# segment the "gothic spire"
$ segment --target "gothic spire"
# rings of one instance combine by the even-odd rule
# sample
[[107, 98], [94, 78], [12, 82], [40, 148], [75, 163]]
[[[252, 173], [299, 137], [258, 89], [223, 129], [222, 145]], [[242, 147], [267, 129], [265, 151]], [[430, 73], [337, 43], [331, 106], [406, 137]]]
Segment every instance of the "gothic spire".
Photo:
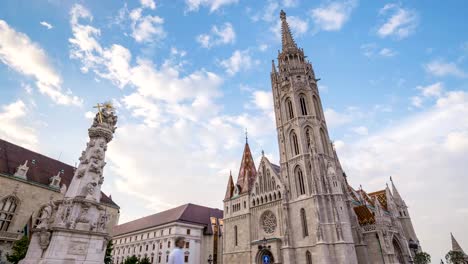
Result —
[[225, 200], [230, 199], [232, 197], [234, 189], [234, 185], [232, 176], [232, 172], [230, 172], [230, 174], [227, 187], [225, 196]]
[[290, 49], [297, 49], [297, 46], [294, 40], [290, 31], [290, 29], [286, 19], [286, 14], [282, 9], [280, 13], [281, 24], [282, 44], [282, 50], [284, 51]]
[[461, 252], [461, 253], [465, 254], [463, 250], [459, 244], [454, 237], [452, 233], [451, 234], [452, 250], [453, 251]]
[[392, 186], [392, 194], [394, 199], [399, 205], [403, 205], [404, 203], [404, 202], [399, 193], [392, 179], [392, 177], [390, 177], [390, 179]]
[[237, 185], [240, 187], [240, 193], [245, 193], [250, 191], [255, 180], [256, 174], [256, 170], [253, 158], [250, 149], [248, 142], [246, 142], [245, 145], [241, 162], [241, 164], [237, 181]]

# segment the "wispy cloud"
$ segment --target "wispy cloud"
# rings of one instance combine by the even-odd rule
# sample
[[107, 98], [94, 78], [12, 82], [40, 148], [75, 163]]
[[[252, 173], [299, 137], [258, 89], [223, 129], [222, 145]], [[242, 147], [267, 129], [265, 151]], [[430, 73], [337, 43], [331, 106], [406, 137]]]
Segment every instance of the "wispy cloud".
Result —
[[28, 109], [25, 104], [22, 100], [18, 100], [9, 104], [1, 106], [0, 115], [0, 138], [10, 141], [28, 148], [36, 149], [38, 144], [38, 139], [36, 130], [30, 127], [25, 124], [25, 117], [29, 114]]
[[201, 46], [205, 48], [210, 48], [219, 45], [226, 44], [230, 44], [234, 43], [236, 36], [235, 31], [231, 23], [224, 23], [224, 25], [219, 27], [215, 25], [211, 28], [211, 32], [208, 34], [204, 34], [198, 35], [196, 39], [198, 43], [200, 43]]
[[336, 31], [340, 30], [343, 26], [349, 19], [353, 10], [357, 5], [357, 1], [355, 0], [342, 1], [344, 2], [334, 1], [322, 6], [311, 10], [310, 14], [316, 26], [317, 30], [332, 31]]
[[197, 11], [198, 11], [200, 7], [208, 7], [211, 13], [217, 10], [223, 6], [233, 4], [238, 2], [238, 0], [185, 0], [186, 6], [186, 11], [190, 12]]
[[62, 89], [62, 81], [61, 77], [50, 63], [45, 51], [36, 43], [32, 42], [30, 38], [25, 34], [17, 31], [11, 27], [4, 21], [0, 19], [0, 61], [16, 71], [26, 76], [30, 76], [36, 79], [36, 85], [39, 91], [53, 100], [56, 104], [67, 105], [81, 105], [83, 100], [75, 96], [71, 95], [71, 92], [64, 92]]
[[464, 71], [458, 67], [458, 65], [452, 62], [448, 62], [441, 60], [434, 60], [424, 65], [424, 68], [428, 73], [438, 77], [451, 76], [453, 76], [463, 78], [468, 76], [468, 74]]
[[41, 21], [40, 24], [41, 25], [45, 27], [50, 30], [50, 29], [54, 28], [52, 27], [54, 26], [45, 21]]
[[220, 60], [220, 65], [225, 69], [227, 74], [232, 75], [233, 75], [241, 71], [245, 71], [250, 69], [254, 66], [259, 64], [260, 62], [258, 60], [254, 60], [251, 56], [249, 50], [237, 50], [232, 53], [231, 57], [230, 57], [221, 61]]
[[379, 11], [379, 15], [386, 18], [385, 22], [378, 28], [377, 33], [381, 38], [392, 36], [398, 39], [402, 39], [407, 37], [411, 35], [415, 30], [418, 24], [419, 17], [415, 10], [405, 9], [400, 6], [396, 4], [387, 4]]

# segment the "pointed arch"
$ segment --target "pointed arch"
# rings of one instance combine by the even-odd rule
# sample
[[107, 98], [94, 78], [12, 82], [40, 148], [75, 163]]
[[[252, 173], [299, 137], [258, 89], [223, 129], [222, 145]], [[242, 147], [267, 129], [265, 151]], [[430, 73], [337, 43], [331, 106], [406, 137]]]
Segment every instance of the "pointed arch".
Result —
[[294, 115], [293, 106], [292, 102], [290, 98], [287, 98], [285, 101], [286, 105], [287, 115], [288, 120], [292, 119], [293, 117], [294, 119]]
[[296, 134], [293, 129], [290, 134], [291, 142], [291, 147], [293, 155], [299, 155], [299, 148], [298, 139]]
[[298, 195], [302, 195], [305, 194], [304, 174], [299, 166], [297, 166], [295, 170], [296, 180], [297, 184], [296, 187]]
[[319, 102], [316, 96], [314, 94], [313, 96], [313, 103], [315, 112], [315, 116], [318, 118], [322, 118], [322, 114], [320, 110], [320, 107]]
[[310, 251], [307, 250], [306, 253], [306, 264], [312, 264], [312, 257]]
[[302, 224], [303, 237], [307, 237], [308, 235], [308, 225], [307, 220], [306, 213], [304, 208], [301, 208], [300, 210], [301, 226]]
[[324, 154], [330, 155], [329, 154], [328, 141], [324, 131], [323, 128], [320, 128], [320, 135], [322, 143], [322, 146]]
[[266, 176], [268, 180], [268, 191], [272, 190], [271, 189], [271, 176], [270, 171], [271, 170], [267, 169]]
[[308, 127], [306, 127], [305, 130], [305, 136], [307, 148], [308, 151], [310, 147], [312, 142], [312, 128]]
[[308, 115], [307, 106], [307, 100], [305, 96], [306, 95], [301, 94], [300, 97], [299, 101], [300, 101], [301, 112], [303, 116], [307, 116]]
[[19, 200], [16, 196], [12, 195], [9, 195], [1, 200], [0, 203], [0, 231], [8, 231], [8, 229], [13, 220], [15, 213], [15, 212], [19, 205]]

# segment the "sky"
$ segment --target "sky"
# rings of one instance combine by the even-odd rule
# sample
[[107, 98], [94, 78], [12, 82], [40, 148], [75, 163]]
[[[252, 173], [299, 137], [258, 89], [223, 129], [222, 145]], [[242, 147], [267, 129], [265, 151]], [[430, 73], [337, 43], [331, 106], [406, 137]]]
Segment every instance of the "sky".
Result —
[[87, 140], [87, 129], [91, 124], [97, 103], [112, 101], [119, 116], [117, 133], [107, 149], [104, 189], [121, 207], [121, 223], [190, 202], [203, 205], [221, 208], [229, 173], [237, 176], [247, 128], [250, 147], [258, 165], [262, 150], [274, 164], [279, 160], [270, 83], [271, 61], [276, 58], [280, 45], [279, 11], [284, 8], [296, 42], [303, 48], [314, 68], [330, 134], [350, 184], [370, 192], [383, 189], [391, 176], [407, 204], [423, 249], [432, 255], [434, 264], [450, 249], [450, 232], [454, 233], [462, 247], [468, 250], [468, 175], [468, 34], [466, 30], [468, 1], [436, 1], [280, 0], [258, 1], [234, 0], [136, 1], [7, 1], [0, 2], [0, 138], [74, 165]]

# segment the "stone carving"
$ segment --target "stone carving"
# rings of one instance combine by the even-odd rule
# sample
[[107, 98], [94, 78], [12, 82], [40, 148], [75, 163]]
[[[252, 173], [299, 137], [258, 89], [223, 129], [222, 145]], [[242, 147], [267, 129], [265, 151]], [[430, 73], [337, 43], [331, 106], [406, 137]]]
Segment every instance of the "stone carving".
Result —
[[65, 225], [68, 229], [71, 225], [69, 217], [70, 219], [70, 217], [73, 205], [72, 200], [63, 200], [62, 205], [62, 211], [60, 215], [60, 220], [62, 225]]
[[343, 240], [343, 235], [341, 223], [336, 223], [336, 231], [338, 240]]
[[276, 228], [277, 224], [277, 220], [275, 215], [274, 214], [274, 213], [269, 210], [268, 210], [264, 212], [260, 218], [260, 223], [263, 228], [265, 232], [265, 233], [270, 234], [274, 232]]
[[68, 250], [68, 254], [75, 255], [85, 255], [88, 247], [88, 243], [80, 242], [72, 242], [69, 247]]
[[79, 214], [75, 221], [75, 223], [89, 223], [90, 221], [88, 215], [89, 207], [83, 204], [82, 206]]
[[98, 231], [102, 231], [106, 230], [107, 224], [108, 224], [109, 216], [106, 211], [101, 211], [98, 221], [97, 226]]
[[42, 210], [41, 214], [39, 218], [39, 223], [37, 226], [38, 229], [48, 229], [49, 227], [50, 222], [52, 219], [52, 215], [56, 207], [55, 203], [51, 200], [50, 200], [48, 204], [46, 204]]
[[97, 184], [96, 182], [89, 182], [83, 187], [82, 194], [83, 196], [90, 195], [92, 196], [95, 192], [95, 191]]
[[27, 159], [24, 164], [18, 166], [16, 172], [15, 171], [14, 176], [19, 177], [25, 179], [28, 177], [26, 176], [29, 169], [28, 165], [27, 167], [28, 161]]
[[42, 250], [46, 250], [48, 248], [50, 241], [51, 236], [51, 232], [50, 232], [45, 229], [41, 229], [40, 233], [39, 234], [39, 243], [40, 247]]
[[67, 186], [64, 184], [63, 183], [60, 189], [60, 193], [63, 195], [65, 195], [67, 190]]
[[77, 178], [82, 178], [85, 174], [85, 169], [82, 168], [78, 170], [76, 174]]
[[323, 232], [322, 227], [320, 222], [317, 226], [316, 231], [317, 241], [322, 241], [323, 239]]

